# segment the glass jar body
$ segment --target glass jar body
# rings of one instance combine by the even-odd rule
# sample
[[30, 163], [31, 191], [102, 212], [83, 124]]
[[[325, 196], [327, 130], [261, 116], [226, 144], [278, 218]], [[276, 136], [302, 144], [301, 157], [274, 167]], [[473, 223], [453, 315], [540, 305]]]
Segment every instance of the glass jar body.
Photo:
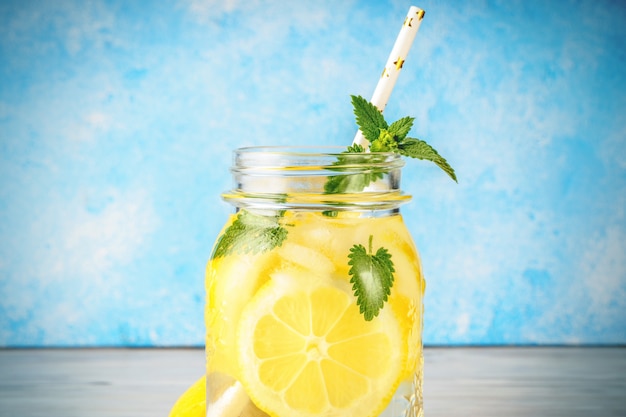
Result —
[[[251, 196], [260, 184], [255, 181], [252, 190], [246, 187], [235, 201], [238, 209], [225, 224], [206, 269], [206, 330], [207, 416], [265, 416], [282, 417], [319, 416], [392, 417], [422, 415], [422, 322], [424, 282], [419, 257], [396, 203], [374, 208], [366, 203], [374, 196], [363, 190], [350, 196], [350, 204], [338, 203], [340, 196], [317, 198], [315, 192], [300, 192], [304, 178], [297, 177], [298, 187], [277, 186], [275, 181], [262, 188], [263, 202]], [[392, 282], [386, 296], [379, 297], [377, 267], [381, 263], [391, 266]], [[364, 293], [383, 301], [381, 309], [363, 307], [370, 300]], [[334, 172], [315, 176], [317, 182], [326, 184]], [[368, 319], [365, 311], [374, 311]]]

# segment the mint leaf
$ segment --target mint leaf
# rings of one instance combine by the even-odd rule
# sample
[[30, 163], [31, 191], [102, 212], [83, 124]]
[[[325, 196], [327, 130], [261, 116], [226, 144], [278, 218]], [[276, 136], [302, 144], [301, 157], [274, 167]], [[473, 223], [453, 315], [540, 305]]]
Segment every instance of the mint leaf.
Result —
[[327, 194], [352, 193], [356, 193], [361, 191], [370, 184], [372, 180], [372, 176], [367, 174], [346, 174], [344, 175], [335, 175], [330, 177], [325, 185], [324, 189]]
[[358, 144], [354, 144], [347, 147], [346, 153], [364, 153], [365, 151], [364, 147], [362, 145]]
[[[343, 173], [336, 175], [330, 176], [324, 186], [324, 190], [326, 194], [349, 193], [353, 193], [360, 192], [372, 182], [383, 177], [383, 173], [378, 170], [370, 170], [365, 173], [363, 169], [359, 168], [356, 173], [351, 173], [350, 170], [355, 168], [342, 168], [342, 166], [347, 166], [354, 165], [367, 167], [368, 164], [376, 163], [381, 158], [365, 152], [365, 149], [360, 145], [357, 144], [349, 146], [345, 152], [337, 157], [337, 161], [332, 164], [338, 168], [328, 168]], [[361, 154], [359, 157], [353, 154]]]
[[371, 103], [362, 97], [351, 95], [355, 117], [356, 115], [356, 122], [364, 137], [371, 143], [379, 137], [381, 129], [387, 129], [388, 126], [381, 112]]
[[432, 161], [451, 177], [456, 182], [458, 183], [454, 169], [449, 165], [445, 158], [439, 155], [437, 151], [424, 141], [413, 138], [407, 138], [398, 144], [398, 153], [405, 156], [425, 160]]
[[232, 254], [253, 254], [265, 252], [282, 245], [287, 236], [287, 230], [281, 225], [279, 221], [283, 214], [282, 212], [275, 216], [264, 216], [252, 213], [246, 210], [241, 210], [233, 222], [217, 240], [211, 259], [219, 258]]
[[400, 119], [390, 125], [388, 129], [389, 134], [393, 136], [396, 141], [400, 141], [406, 137], [410, 131], [412, 127], [414, 121], [414, 117], [408, 117], [408, 116]]
[[394, 278], [393, 274], [395, 270], [388, 250], [382, 247], [377, 250], [375, 254], [372, 253], [372, 245], [373, 235], [369, 236], [369, 253], [363, 245], [357, 244], [352, 247], [348, 256], [349, 260], [352, 287], [355, 297], [357, 297], [357, 304], [366, 321], [370, 321], [378, 315], [384, 304], [390, 294], [390, 290], [393, 285]]

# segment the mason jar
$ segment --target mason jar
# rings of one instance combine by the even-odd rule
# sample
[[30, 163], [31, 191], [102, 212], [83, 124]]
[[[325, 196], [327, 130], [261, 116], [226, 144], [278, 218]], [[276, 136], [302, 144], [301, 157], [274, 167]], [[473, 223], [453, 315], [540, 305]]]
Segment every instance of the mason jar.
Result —
[[401, 215], [400, 206], [411, 199], [399, 189], [403, 157], [392, 153], [347, 153], [343, 147], [249, 147], [235, 150], [231, 169], [234, 181], [234, 188], [221, 196], [235, 208], [216, 241], [206, 271], [206, 348], [207, 416], [236, 417], [268, 416], [277, 417], [360, 417], [379, 417], [422, 416], [422, 336], [424, 280], [418, 253]]

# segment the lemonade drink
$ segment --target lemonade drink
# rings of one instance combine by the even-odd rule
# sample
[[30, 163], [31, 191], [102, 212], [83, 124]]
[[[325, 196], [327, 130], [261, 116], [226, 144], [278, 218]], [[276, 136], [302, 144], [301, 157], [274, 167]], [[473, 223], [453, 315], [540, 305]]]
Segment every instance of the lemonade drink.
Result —
[[[206, 326], [207, 416], [237, 417], [264, 416], [280, 417], [329, 416], [345, 417], [422, 416], [422, 322], [424, 282], [417, 250], [400, 214], [399, 205], [409, 198], [399, 190], [401, 159], [395, 154], [368, 155], [368, 164], [339, 156], [336, 150], [322, 151], [264, 148], [236, 150], [234, 167], [235, 189], [223, 196], [238, 208], [223, 228], [206, 269]], [[348, 186], [329, 187], [334, 181]]]

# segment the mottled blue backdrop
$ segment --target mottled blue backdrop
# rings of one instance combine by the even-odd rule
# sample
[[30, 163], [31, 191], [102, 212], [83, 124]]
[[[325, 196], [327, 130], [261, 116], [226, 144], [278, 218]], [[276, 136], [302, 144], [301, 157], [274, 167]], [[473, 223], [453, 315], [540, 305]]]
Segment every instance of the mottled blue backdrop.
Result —
[[[0, 1], [0, 346], [186, 346], [203, 344], [204, 266], [217, 233], [231, 209], [218, 196], [231, 185], [228, 169], [232, 148], [258, 144], [349, 144], [355, 132], [349, 94], [371, 95], [410, 4], [405, 1], [276, 1], [204, 0], [156, 1], [95, 0], [57, 1]], [[404, 170], [403, 185], [415, 198], [402, 210], [422, 255], [427, 287], [424, 341], [428, 344], [626, 344], [626, 7], [623, 2], [605, 0], [565, 1], [490, 1], [420, 0], [426, 16], [385, 113], [392, 120], [409, 114], [417, 117], [412, 135], [427, 139], [458, 170], [458, 185], [429, 163], [412, 163]]]

